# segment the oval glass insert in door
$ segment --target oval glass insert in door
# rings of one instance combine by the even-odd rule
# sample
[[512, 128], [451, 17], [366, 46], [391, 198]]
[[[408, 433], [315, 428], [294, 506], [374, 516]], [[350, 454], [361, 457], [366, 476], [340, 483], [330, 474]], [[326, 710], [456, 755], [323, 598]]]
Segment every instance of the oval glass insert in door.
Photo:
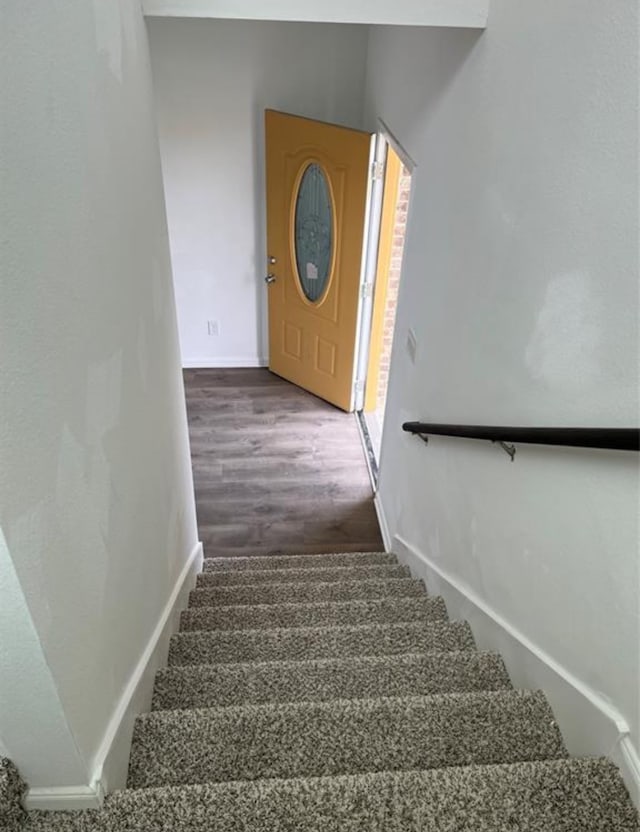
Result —
[[333, 215], [330, 191], [326, 176], [320, 165], [312, 162], [306, 168], [300, 181], [296, 202], [294, 224], [294, 240], [298, 280], [305, 297], [312, 302], [316, 302], [323, 296], [330, 274], [333, 249]]

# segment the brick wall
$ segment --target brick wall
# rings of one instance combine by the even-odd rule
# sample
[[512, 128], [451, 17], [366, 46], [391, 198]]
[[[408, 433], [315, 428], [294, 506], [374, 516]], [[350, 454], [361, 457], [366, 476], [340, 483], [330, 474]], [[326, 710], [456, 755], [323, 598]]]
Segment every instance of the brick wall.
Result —
[[387, 293], [385, 304], [383, 334], [383, 346], [381, 356], [377, 395], [377, 409], [383, 412], [386, 399], [392, 343], [395, 320], [406, 224], [411, 178], [408, 170], [403, 167], [399, 180], [397, 201], [394, 226], [394, 234], [389, 273]]

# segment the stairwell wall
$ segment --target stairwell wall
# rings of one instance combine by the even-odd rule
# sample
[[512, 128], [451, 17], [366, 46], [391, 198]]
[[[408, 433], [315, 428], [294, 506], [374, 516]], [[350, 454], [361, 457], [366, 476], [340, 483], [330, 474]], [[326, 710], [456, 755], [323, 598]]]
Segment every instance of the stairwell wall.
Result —
[[[146, 30], [136, 0], [70, 0], [66, 3], [32, 4], [9, 0], [0, 9], [0, 76], [2, 83], [0, 302], [0, 519], [4, 610], [15, 603], [16, 616], [2, 617], [3, 679], [0, 731], [8, 751], [33, 789], [58, 789], [61, 796], [89, 794], [111, 734], [128, 706], [127, 697], [171, 597], [198, 547], [186, 421], [159, 154], [154, 118]], [[55, 710], [56, 724], [39, 731], [48, 710]]]
[[[426, 446], [400, 431], [403, 420], [485, 424], [637, 427], [639, 415], [638, 342], [638, 85], [636, 4], [573, 0], [494, 0], [486, 33], [371, 28], [367, 86], [367, 127], [374, 129], [380, 116], [416, 162], [381, 457], [379, 501], [390, 542], [414, 551], [448, 595], [452, 615], [466, 615], [477, 604], [573, 682], [550, 693], [557, 714], [568, 714], [583, 694], [627, 723], [629, 734], [620, 737], [615, 719], [611, 743], [598, 740], [596, 727], [560, 722], [573, 752], [616, 754], [619, 739], [637, 764], [640, 734], [639, 656], [638, 460], [636, 454], [520, 446], [513, 464], [497, 445], [433, 437]], [[509, 667], [516, 683], [547, 686], [545, 680], [514, 657]], [[410, 327], [418, 338], [414, 364], [405, 347]], [[499, 647], [482, 625], [477, 607], [479, 642]]]

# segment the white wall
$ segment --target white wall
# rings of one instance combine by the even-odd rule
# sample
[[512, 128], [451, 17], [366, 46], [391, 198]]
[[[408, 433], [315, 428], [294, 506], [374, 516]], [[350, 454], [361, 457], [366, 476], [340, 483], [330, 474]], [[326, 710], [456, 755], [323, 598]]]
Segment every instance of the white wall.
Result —
[[[380, 115], [418, 164], [414, 180], [381, 461], [380, 498], [390, 531], [418, 551], [430, 564], [545, 654], [605, 709], [610, 706], [628, 721], [636, 751], [639, 745], [638, 459], [636, 454], [519, 446], [515, 462], [489, 443], [433, 438], [427, 447], [400, 431], [402, 420], [490, 424], [558, 426], [638, 426], [637, 82], [637, 12], [635, 3], [592, 0], [493, 0], [486, 33], [372, 29], [369, 51], [367, 109], [370, 128]], [[404, 347], [410, 326], [418, 337], [417, 359], [413, 366]], [[571, 737], [573, 750], [589, 746], [590, 725], [583, 723], [581, 737]], [[560, 710], [569, 710], [558, 695], [552, 703]]]
[[8, 707], [0, 707], [0, 734], [31, 787], [87, 785], [122, 696], [197, 540], [172, 281], [145, 29], [136, 0], [70, 0], [63, 4], [31, 4], [8, 0], [0, 13], [0, 75], [2, 82], [0, 301], [0, 526], [7, 544], [3, 550], [3, 604], [17, 604], [21, 614], [2, 620], [1, 642], [12, 645], [19, 632], [42, 672], [37, 684], [54, 686], [64, 741], [53, 738], [53, 728], [38, 735], [49, 693], [39, 703], [20, 662], [21, 650], [5, 652], [2, 677], [11, 681]]
[[[150, 42], [183, 364], [187, 366], [252, 366], [267, 360], [266, 289], [263, 279], [266, 272], [266, 248], [264, 215], [263, 114], [265, 107], [361, 127], [367, 38], [367, 27], [330, 25], [198, 20], [147, 20]], [[219, 321], [219, 336], [208, 336], [207, 320]]]

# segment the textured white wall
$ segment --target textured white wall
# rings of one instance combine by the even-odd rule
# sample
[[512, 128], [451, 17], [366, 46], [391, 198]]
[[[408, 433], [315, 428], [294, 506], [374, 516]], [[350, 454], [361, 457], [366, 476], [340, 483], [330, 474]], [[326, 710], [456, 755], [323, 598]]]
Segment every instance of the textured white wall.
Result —
[[[367, 27], [197, 20], [148, 20], [149, 32], [183, 363], [191, 366], [252, 366], [267, 358], [266, 293], [266, 248], [264, 210], [263, 114], [266, 107], [357, 127], [361, 126], [367, 39]], [[219, 336], [208, 336], [207, 320], [219, 321]]]
[[[12, 564], [62, 709], [87, 777], [111, 714], [155, 626], [177, 578], [197, 539], [166, 223], [145, 28], [135, 0], [70, 0], [64, 4], [31, 4], [8, 0], [0, 12], [0, 76], [2, 83], [0, 302], [0, 524]], [[43, 733], [36, 748], [29, 739], [43, 715], [18, 664], [1, 675], [25, 687], [21, 714], [0, 708], [0, 733], [33, 786], [53, 786], [70, 783], [69, 762], [61, 745]], [[15, 638], [11, 622], [2, 619], [2, 644]], [[24, 741], [10, 728], [16, 718]]]
[[[390, 527], [476, 595], [602, 699], [619, 709], [630, 723], [637, 747], [639, 726], [638, 460], [635, 454], [519, 446], [514, 464], [500, 449], [487, 443], [433, 438], [427, 447], [400, 432], [402, 420], [512, 425], [638, 426], [638, 302], [637, 9], [635, 3], [567, 0], [494, 0], [486, 33], [405, 30], [391, 28], [371, 29], [367, 105], [369, 127], [381, 116], [418, 164], [414, 179], [381, 462], [380, 492]], [[413, 366], [404, 347], [409, 327], [418, 335], [417, 359]]]

